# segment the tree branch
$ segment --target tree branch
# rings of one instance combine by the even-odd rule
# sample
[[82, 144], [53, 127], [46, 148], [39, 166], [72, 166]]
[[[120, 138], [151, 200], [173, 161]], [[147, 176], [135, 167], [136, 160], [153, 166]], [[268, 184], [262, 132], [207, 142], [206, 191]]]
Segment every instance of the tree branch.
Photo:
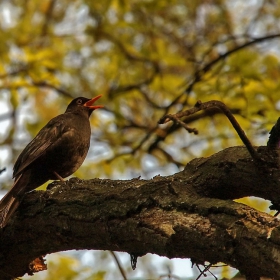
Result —
[[261, 159], [244, 132], [235, 118], [231, 112], [223, 102], [216, 100], [212, 100], [207, 102], [202, 103], [201, 101], [197, 101], [197, 102], [194, 107], [188, 110], [171, 115], [171, 114], [166, 115], [160, 119], [158, 123], [160, 124], [165, 123], [171, 120], [172, 120], [178, 123], [184, 127], [187, 131], [196, 133], [197, 135], [198, 131], [196, 129], [190, 128], [182, 121], [179, 119], [193, 114], [201, 110], [206, 110], [210, 108], [217, 107], [224, 113], [229, 120], [241, 139], [251, 155], [253, 159], [261, 163]]
[[280, 152], [263, 147], [257, 150], [266, 161], [266, 171], [262, 172], [253, 162], [245, 147], [234, 147], [222, 151], [208, 158], [201, 158], [191, 161], [182, 172], [166, 177], [158, 176], [150, 180], [106, 180], [96, 179], [85, 181], [73, 178], [66, 182], [57, 182], [50, 184], [47, 191], [34, 191], [26, 195], [14, 218], [10, 222], [0, 233], [0, 279], [7, 279], [6, 275], [20, 276], [29, 271], [28, 266], [31, 261], [40, 256], [54, 252], [73, 249], [95, 249], [123, 251], [139, 256], [149, 252], [169, 257], [191, 258], [196, 263], [207, 261], [211, 263], [223, 262], [239, 269], [242, 273], [256, 277], [263, 276], [280, 279], [280, 234], [279, 229], [280, 223], [278, 219], [244, 205], [228, 200], [250, 195], [264, 198], [280, 204], [280, 191], [279, 184], [280, 174], [278, 161]]
[[268, 35], [263, 37], [253, 38], [250, 41], [233, 48], [220, 55], [216, 58], [212, 60], [199, 69], [194, 73], [194, 77], [193, 79], [188, 85], [185, 91], [185, 93], [189, 94], [192, 90], [194, 86], [197, 82], [201, 81], [202, 77], [210, 70], [212, 69], [214, 65], [223, 60], [232, 54], [237, 52], [240, 50], [252, 45], [280, 37], [280, 34], [271, 34], [273, 35]]
[[62, 95], [66, 97], [71, 98], [73, 99], [74, 97], [73, 98], [72, 94], [65, 90], [61, 88], [59, 88], [55, 86], [44, 81], [38, 82], [33, 81], [32, 84], [35, 86], [44, 88], [48, 88], [52, 89], [56, 91]]

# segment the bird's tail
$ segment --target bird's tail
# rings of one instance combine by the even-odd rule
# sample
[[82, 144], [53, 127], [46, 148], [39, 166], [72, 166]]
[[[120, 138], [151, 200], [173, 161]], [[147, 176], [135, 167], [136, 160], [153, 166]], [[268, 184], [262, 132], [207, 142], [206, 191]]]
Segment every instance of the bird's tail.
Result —
[[18, 186], [19, 179], [21, 178], [21, 174], [15, 181], [13, 186], [9, 192], [4, 196], [0, 202], [0, 228], [6, 227], [5, 226], [12, 215], [18, 207], [20, 203], [21, 200], [20, 189]]

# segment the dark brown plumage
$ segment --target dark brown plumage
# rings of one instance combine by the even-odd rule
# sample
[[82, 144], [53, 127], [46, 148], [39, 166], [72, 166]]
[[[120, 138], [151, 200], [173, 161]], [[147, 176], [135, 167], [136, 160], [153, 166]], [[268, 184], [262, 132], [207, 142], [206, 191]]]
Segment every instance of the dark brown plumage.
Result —
[[24, 194], [38, 187], [49, 180], [61, 179], [71, 175], [81, 166], [87, 154], [89, 148], [91, 132], [89, 118], [91, 114], [95, 109], [104, 107], [100, 105], [94, 105], [92, 104], [102, 96], [100, 95], [92, 99], [81, 97], [74, 99], [68, 106], [64, 114], [62, 114], [50, 120], [48, 124], [40, 130], [36, 137], [29, 143], [19, 156], [14, 166], [13, 176], [15, 179], [14, 184], [10, 191], [6, 194], [0, 202], [0, 227], [3, 228], [20, 203]]

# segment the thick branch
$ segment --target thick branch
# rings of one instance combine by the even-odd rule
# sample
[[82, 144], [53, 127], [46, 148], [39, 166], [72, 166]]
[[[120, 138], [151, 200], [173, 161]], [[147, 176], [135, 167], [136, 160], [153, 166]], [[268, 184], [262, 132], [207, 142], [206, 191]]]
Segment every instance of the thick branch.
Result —
[[280, 222], [275, 218], [238, 203], [226, 200], [250, 195], [257, 196], [279, 203], [280, 197], [278, 162], [276, 152], [271, 152], [264, 147], [259, 149], [260, 156], [267, 159], [266, 173], [257, 169], [245, 147], [233, 147], [207, 158], [196, 159], [190, 162], [183, 171], [168, 177], [156, 177], [151, 180], [140, 180], [136, 179], [125, 181], [102, 180], [98, 179], [84, 181], [74, 178], [65, 183], [53, 183], [47, 191], [35, 191], [26, 195], [14, 218], [0, 233], [0, 278], [4, 280], [6, 275], [20, 276], [28, 271], [28, 264], [38, 256], [54, 252], [73, 249], [96, 249], [124, 251], [140, 256], [149, 252], [170, 257], [191, 258], [197, 262], [207, 261], [214, 263], [221, 261], [237, 268], [247, 275], [259, 277], [264, 276], [280, 279]]

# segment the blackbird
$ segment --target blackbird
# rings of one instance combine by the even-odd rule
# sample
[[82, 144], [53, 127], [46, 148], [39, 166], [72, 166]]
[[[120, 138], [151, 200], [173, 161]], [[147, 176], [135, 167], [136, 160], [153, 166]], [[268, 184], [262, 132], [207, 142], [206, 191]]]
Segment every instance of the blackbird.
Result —
[[89, 118], [91, 114], [95, 109], [102, 108], [102, 105], [92, 105], [102, 96], [100, 95], [90, 99], [83, 97], [79, 97], [73, 100], [68, 106], [64, 114], [62, 114], [50, 120], [45, 127], [42, 128], [36, 136], [25, 148], [19, 156], [14, 166], [13, 173], [14, 183], [12, 188], [3, 198], [0, 202], [0, 227], [3, 228], [20, 203], [25, 193], [30, 191], [38, 187], [49, 180], [59, 179], [60, 180], [74, 173], [82, 164], [87, 154], [90, 144], [90, 140], [91, 132]]

